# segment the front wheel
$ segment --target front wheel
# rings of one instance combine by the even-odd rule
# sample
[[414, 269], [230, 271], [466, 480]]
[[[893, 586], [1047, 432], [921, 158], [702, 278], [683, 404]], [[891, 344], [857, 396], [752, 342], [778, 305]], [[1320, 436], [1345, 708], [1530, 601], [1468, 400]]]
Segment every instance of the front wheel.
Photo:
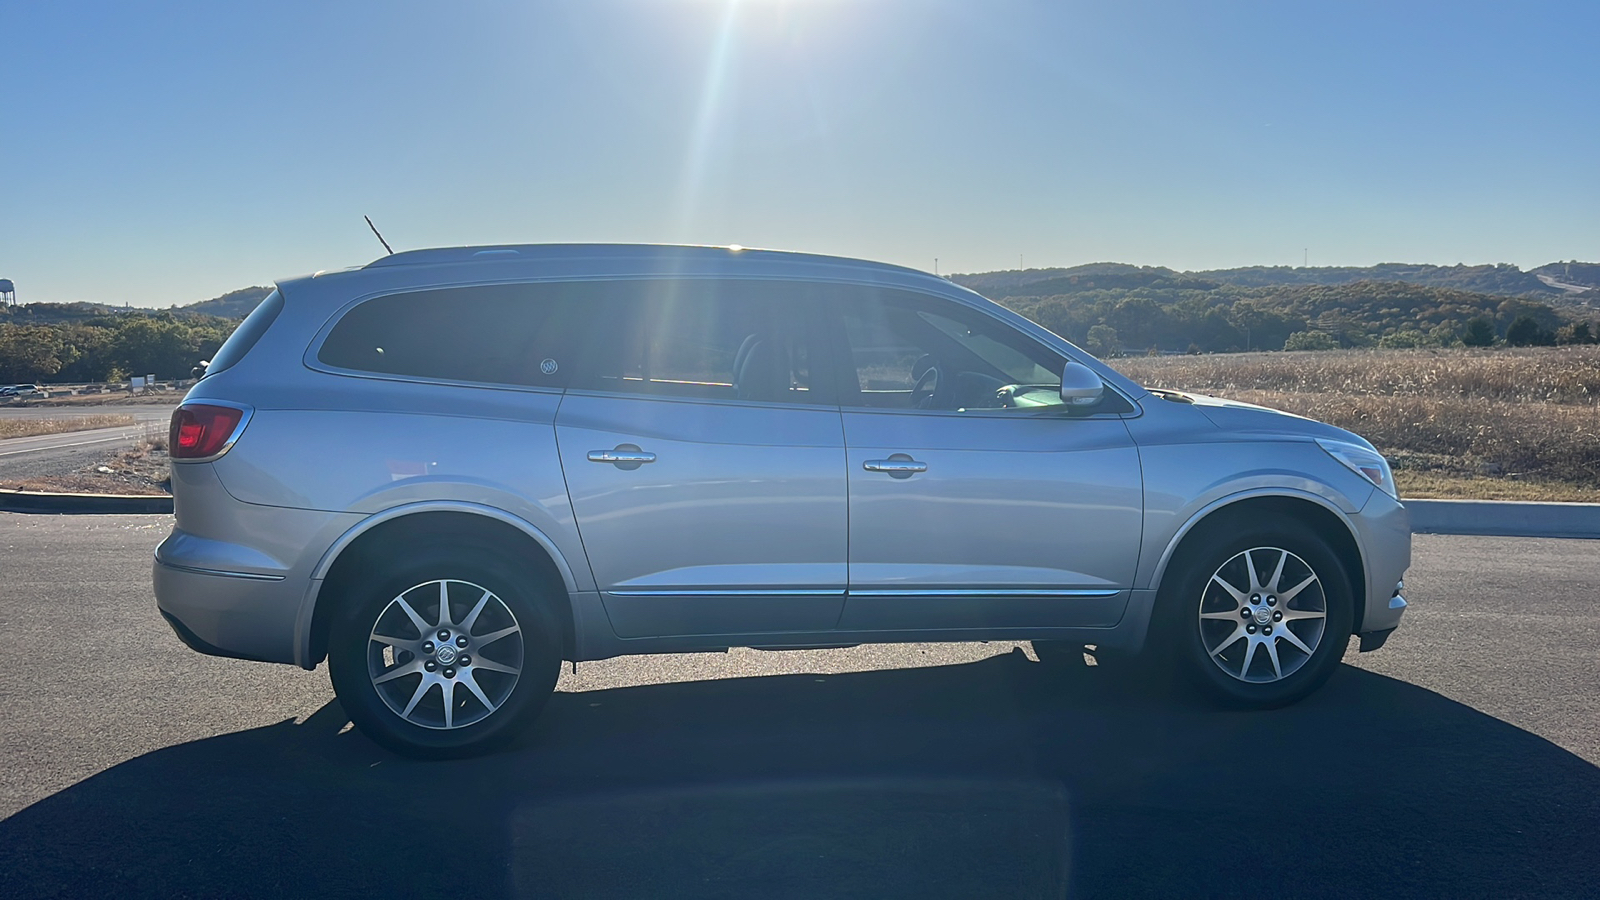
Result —
[[1345, 570], [1325, 540], [1297, 521], [1284, 521], [1244, 532], [1212, 534], [1184, 554], [1179, 569], [1163, 588], [1158, 611], [1168, 652], [1175, 656], [1182, 674], [1217, 701], [1234, 706], [1268, 708], [1296, 702], [1322, 686], [1337, 666], [1347, 646], [1353, 619], [1353, 595]]
[[353, 592], [330, 634], [330, 673], [339, 699], [354, 723], [374, 741], [404, 755], [433, 758], [471, 755], [506, 741], [544, 705], [560, 672], [559, 632], [549, 606], [525, 586], [529, 580], [497, 560], [477, 552], [436, 550], [412, 559]]

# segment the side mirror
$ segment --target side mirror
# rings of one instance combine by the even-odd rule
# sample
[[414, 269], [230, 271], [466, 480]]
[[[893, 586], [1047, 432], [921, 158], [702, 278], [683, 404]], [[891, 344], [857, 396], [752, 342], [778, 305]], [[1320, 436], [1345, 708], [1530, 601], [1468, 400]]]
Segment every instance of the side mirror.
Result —
[[1104, 391], [1104, 383], [1094, 371], [1081, 363], [1067, 362], [1063, 369], [1060, 392], [1061, 399], [1067, 406], [1082, 407], [1093, 406], [1101, 401]]

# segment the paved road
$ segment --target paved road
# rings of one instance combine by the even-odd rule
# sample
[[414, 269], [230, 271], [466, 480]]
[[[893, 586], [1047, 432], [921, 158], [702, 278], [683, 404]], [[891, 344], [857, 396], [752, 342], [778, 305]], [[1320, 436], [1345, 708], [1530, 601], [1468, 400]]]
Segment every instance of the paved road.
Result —
[[1012, 645], [939, 645], [635, 658], [580, 665], [517, 747], [489, 758], [431, 765], [394, 758], [348, 729], [323, 673], [201, 657], [181, 647], [154, 615], [147, 585], [148, 553], [166, 529], [165, 517], [0, 517], [0, 895], [597, 897], [1354, 896], [1592, 896], [1600, 878], [1600, 544], [1576, 541], [1418, 536], [1410, 621], [1379, 654], [1352, 655], [1323, 692], [1291, 709], [1256, 714], [1215, 712], [1157, 693], [1136, 676], [1106, 668], [1052, 671]]
[[75, 448], [113, 446], [119, 443], [128, 443], [153, 430], [153, 424], [137, 424], [130, 426], [114, 427], [0, 440], [0, 466], [10, 457], [60, 451]]

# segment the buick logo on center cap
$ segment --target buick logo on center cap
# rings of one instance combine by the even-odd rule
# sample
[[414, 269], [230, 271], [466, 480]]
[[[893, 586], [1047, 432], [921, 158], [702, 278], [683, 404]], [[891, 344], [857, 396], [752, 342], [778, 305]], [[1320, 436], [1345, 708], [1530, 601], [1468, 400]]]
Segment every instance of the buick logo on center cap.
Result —
[[455, 648], [447, 644], [439, 646], [436, 656], [439, 662], [446, 665], [450, 665], [456, 661], [457, 653]]
[[1265, 607], [1261, 607], [1255, 612], [1254, 617], [1257, 623], [1261, 625], [1267, 625], [1271, 620], [1272, 614], [1271, 610]]
[[558, 370], [558, 364], [554, 359], [546, 358], [540, 362], [540, 371], [546, 375], [554, 375]]

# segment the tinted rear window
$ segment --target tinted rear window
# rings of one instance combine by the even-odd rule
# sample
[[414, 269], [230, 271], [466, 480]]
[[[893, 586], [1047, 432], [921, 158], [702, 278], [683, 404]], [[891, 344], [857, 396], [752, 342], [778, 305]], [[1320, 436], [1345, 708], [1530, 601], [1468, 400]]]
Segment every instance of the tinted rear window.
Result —
[[206, 370], [207, 376], [223, 371], [239, 362], [254, 346], [275, 320], [283, 308], [283, 298], [277, 290], [273, 290], [243, 321], [217, 351]]
[[587, 297], [597, 289], [593, 284], [560, 283], [474, 286], [412, 292], [373, 298], [352, 308], [334, 327], [318, 352], [318, 360], [327, 366], [356, 371], [437, 380], [547, 387], [564, 387], [576, 352], [576, 332]]

